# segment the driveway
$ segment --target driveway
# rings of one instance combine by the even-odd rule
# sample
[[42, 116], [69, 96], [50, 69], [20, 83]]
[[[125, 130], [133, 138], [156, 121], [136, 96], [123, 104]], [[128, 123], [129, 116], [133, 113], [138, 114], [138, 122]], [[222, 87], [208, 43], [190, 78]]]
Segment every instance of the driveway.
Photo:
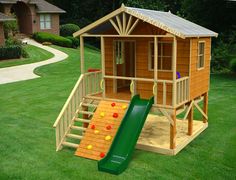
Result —
[[0, 68], [0, 84], [4, 84], [9, 83], [26, 80], [33, 79], [41, 77], [35, 74], [34, 73], [34, 69], [41, 66], [57, 62], [61, 61], [67, 58], [68, 56], [67, 54], [51, 47], [42, 45], [31, 39], [26, 39], [27, 43], [34, 46], [41, 48], [54, 54], [54, 57], [40, 62], [23, 65], [16, 66], [4, 68]]

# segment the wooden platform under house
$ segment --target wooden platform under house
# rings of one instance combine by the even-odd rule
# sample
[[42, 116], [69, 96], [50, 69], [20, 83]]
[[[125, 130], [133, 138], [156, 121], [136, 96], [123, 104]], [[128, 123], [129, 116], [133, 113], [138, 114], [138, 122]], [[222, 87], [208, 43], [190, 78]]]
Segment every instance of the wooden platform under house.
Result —
[[[198, 25], [177, 16], [169, 12], [164, 12], [128, 7], [122, 5], [120, 8], [105, 16], [75, 33], [74, 37], [80, 37], [81, 75], [64, 106], [54, 125], [56, 132], [56, 151], [60, 150], [65, 146], [79, 148], [81, 140], [87, 132], [90, 123], [98, 109], [100, 102], [112, 102], [129, 104], [131, 99], [136, 94], [140, 94], [141, 98], [148, 99], [154, 95], [154, 102], [136, 146], [139, 149], [170, 155], [175, 155], [202, 132], [208, 127], [208, 97], [210, 74], [211, 46], [211, 37], [218, 37], [216, 33]], [[85, 60], [84, 53], [84, 42], [85, 38], [95, 38], [100, 39], [101, 45], [101, 71], [87, 72], [84, 65]], [[202, 119], [194, 119], [194, 109], [196, 109], [202, 114]], [[183, 112], [182, 118], [176, 117]], [[105, 150], [108, 151], [110, 143]], [[203, 106], [198, 105], [201, 101]], [[98, 160], [100, 158], [90, 158]]]

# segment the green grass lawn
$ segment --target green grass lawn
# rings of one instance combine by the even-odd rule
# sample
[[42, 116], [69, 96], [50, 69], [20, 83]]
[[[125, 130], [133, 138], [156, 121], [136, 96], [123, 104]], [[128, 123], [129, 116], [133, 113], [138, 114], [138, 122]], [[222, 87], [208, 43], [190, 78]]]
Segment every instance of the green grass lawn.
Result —
[[24, 47], [29, 56], [28, 58], [15, 59], [7, 60], [0, 61], [0, 68], [13, 66], [25, 64], [33, 63], [41, 61], [46, 60], [53, 57], [54, 55], [51, 53], [43, 49], [39, 48], [35, 46], [29, 45], [24, 46]]
[[[128, 169], [120, 175], [116, 176], [104, 173], [98, 171], [96, 161], [81, 158], [74, 156], [74, 150], [66, 148], [59, 152], [55, 152], [55, 131], [52, 126], [61, 109], [80, 74], [79, 50], [62, 48], [56, 47], [71, 56], [66, 60], [39, 68], [35, 71], [42, 76], [42, 78], [26, 81], [3, 85], [0, 86], [0, 179], [59, 179], [63, 180], [70, 179], [157, 179], [236, 179], [236, 117], [236, 77], [231, 75], [215, 75], [211, 77], [211, 89], [209, 99], [209, 128], [177, 155], [173, 157], [158, 154], [139, 150], [135, 150], [133, 157]], [[90, 67], [95, 68], [99, 67], [99, 61], [100, 57], [99, 53], [93, 50], [86, 49], [86, 68]]]

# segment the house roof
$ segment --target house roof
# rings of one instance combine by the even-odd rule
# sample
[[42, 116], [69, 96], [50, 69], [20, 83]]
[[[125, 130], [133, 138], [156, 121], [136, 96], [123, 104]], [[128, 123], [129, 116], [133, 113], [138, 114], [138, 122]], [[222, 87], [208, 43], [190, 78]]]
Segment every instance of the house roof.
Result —
[[10, 21], [15, 19], [13, 18], [8, 16], [2, 13], [0, 13], [0, 22], [6, 21]]
[[52, 4], [51, 4], [44, 0], [0, 0], [0, 3], [5, 4], [16, 4], [18, 2], [22, 2], [22, 1], [26, 3], [27, 4], [35, 4], [36, 6], [37, 13], [65, 13], [65, 11]]
[[192, 37], [216, 37], [219, 35], [218, 34], [208, 29], [194, 23], [175, 15], [170, 12], [157, 11], [130, 7], [125, 7], [127, 6], [122, 5], [122, 7], [115, 11], [87, 26], [78, 31], [79, 32], [74, 33], [74, 36], [78, 36], [91, 30], [99, 25], [105, 24], [103, 26], [107, 28], [108, 24], [107, 21], [111, 18], [123, 12], [124, 12], [133, 16], [143, 21], [153, 25], [181, 38]]

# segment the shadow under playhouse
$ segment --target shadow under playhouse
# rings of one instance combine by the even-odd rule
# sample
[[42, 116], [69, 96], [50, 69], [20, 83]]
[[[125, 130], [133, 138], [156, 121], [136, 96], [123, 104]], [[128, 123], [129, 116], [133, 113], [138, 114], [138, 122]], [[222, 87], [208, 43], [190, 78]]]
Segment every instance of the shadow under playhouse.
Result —
[[[56, 132], [56, 151], [61, 150], [65, 145], [76, 149], [75, 155], [95, 160], [99, 160], [98, 169], [115, 174], [121, 173], [127, 166], [134, 148], [170, 155], [175, 155], [208, 127], [208, 96], [210, 75], [211, 37], [217, 37], [217, 33], [181, 18], [169, 12], [165, 12], [134, 8], [122, 5], [120, 8], [89, 25], [75, 33], [75, 37], [80, 36], [81, 75], [59, 115], [54, 125]], [[84, 39], [92, 37], [101, 40], [101, 70], [85, 72], [84, 61]], [[194, 120], [194, 107], [201, 113], [202, 119]], [[176, 118], [180, 113], [184, 114], [182, 118]], [[198, 104], [203, 101], [203, 108]]]

